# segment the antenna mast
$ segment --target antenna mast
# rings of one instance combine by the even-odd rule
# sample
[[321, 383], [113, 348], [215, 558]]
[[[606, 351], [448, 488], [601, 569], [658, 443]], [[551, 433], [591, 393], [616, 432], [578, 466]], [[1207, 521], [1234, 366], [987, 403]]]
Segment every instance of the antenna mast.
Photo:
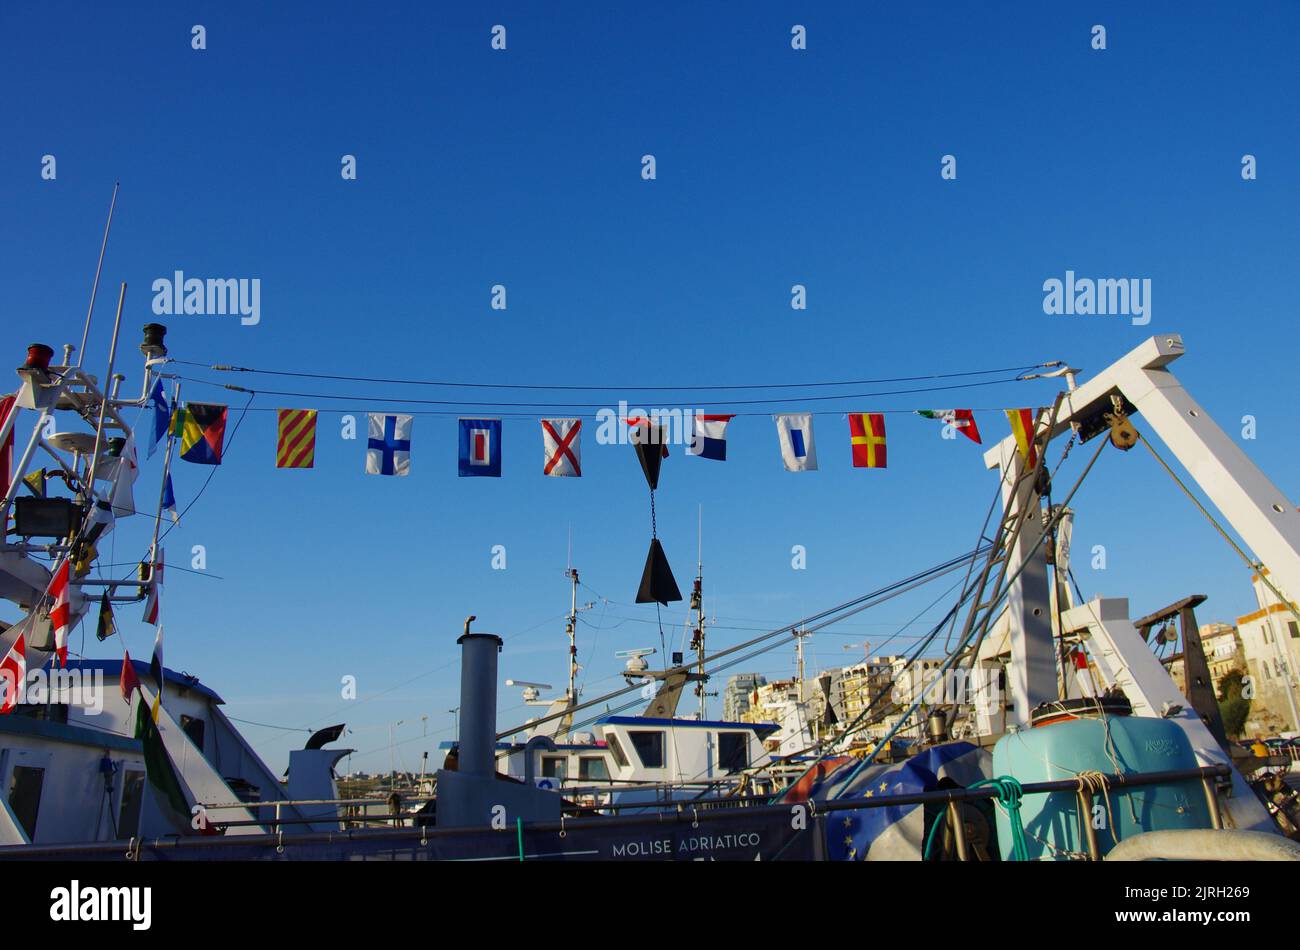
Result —
[[697, 656], [697, 671], [702, 678], [695, 684], [695, 691], [699, 697], [699, 720], [707, 720], [707, 682], [705, 678], [705, 620], [702, 605], [702, 505], [700, 505], [697, 516], [697, 572], [690, 599], [690, 609], [695, 613], [695, 623], [690, 646]]
[[565, 576], [571, 580], [571, 608], [566, 620], [566, 630], [569, 640], [569, 658], [567, 700], [569, 707], [577, 703], [576, 680], [578, 668], [576, 642], [576, 630], [577, 608], [576, 599], [579, 580], [579, 575], [576, 569], [571, 566], [566, 569]]
[[99, 283], [117, 195], [121, 182], [115, 182], [113, 192], [94, 279], [80, 348], [78, 352], [77, 367], [81, 367], [86, 345]]

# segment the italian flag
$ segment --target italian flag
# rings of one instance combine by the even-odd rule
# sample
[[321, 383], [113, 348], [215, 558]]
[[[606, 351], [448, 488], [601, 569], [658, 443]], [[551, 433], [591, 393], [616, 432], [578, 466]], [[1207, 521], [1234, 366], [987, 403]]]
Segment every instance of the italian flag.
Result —
[[982, 444], [972, 410], [968, 409], [947, 409], [943, 410], [919, 410], [918, 414], [924, 417], [939, 420], [952, 426], [977, 444]]

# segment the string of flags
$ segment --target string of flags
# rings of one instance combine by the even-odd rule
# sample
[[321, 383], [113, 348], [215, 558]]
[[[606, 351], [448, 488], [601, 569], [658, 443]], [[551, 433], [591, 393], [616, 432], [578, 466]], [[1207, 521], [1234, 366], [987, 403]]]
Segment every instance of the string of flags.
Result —
[[[227, 406], [192, 402], [172, 410], [168, 424], [155, 423], [151, 454], [166, 433], [179, 440], [179, 458], [194, 464], [220, 465], [228, 413]], [[366, 474], [404, 477], [411, 473], [411, 450], [414, 415], [398, 413], [368, 413], [365, 468]], [[459, 418], [458, 423], [458, 476], [463, 477], [501, 477], [503, 456], [503, 427], [501, 418]], [[314, 469], [318, 411], [310, 409], [281, 409], [277, 411], [276, 469]], [[550, 477], [581, 477], [582, 418], [543, 418], [539, 420], [542, 443], [542, 475]], [[788, 472], [817, 471], [818, 463], [813, 413], [780, 413], [773, 415], [781, 460]], [[888, 467], [888, 442], [885, 412], [848, 413], [850, 460], [854, 468], [883, 469]], [[686, 455], [726, 462], [729, 428], [735, 414], [694, 414], [692, 437], [686, 440]], [[1022, 458], [1029, 467], [1035, 464], [1033, 433], [1039, 409], [1004, 409]], [[921, 409], [914, 413], [943, 423], [977, 444], [983, 443], [972, 409]], [[164, 509], [176, 517], [169, 476], [164, 493]], [[646, 426], [648, 419], [626, 418], [629, 427]], [[155, 391], [156, 404], [166, 404], [160, 389]], [[666, 439], [661, 452], [669, 454]]]

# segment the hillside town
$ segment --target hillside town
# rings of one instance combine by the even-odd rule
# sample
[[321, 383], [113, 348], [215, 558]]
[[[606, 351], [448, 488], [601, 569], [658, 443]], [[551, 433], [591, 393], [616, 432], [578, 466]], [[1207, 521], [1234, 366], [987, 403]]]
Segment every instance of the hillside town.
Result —
[[[867, 750], [892, 733], [902, 742], [922, 740], [926, 721], [918, 718], [895, 732], [903, 712], [919, 698], [938, 670], [940, 659], [911, 661], [904, 655], [873, 655], [852, 664], [817, 671], [811, 675], [769, 679], [762, 673], [740, 673], [730, 677], [722, 694], [724, 720], [779, 724], [782, 729], [767, 740], [772, 753], [798, 754], [800, 745], [836, 736], [854, 723], [867, 722], [850, 748]], [[1256, 573], [1251, 579], [1258, 609], [1236, 618], [1235, 623], [1211, 622], [1196, 625], [1200, 645], [1228, 737], [1249, 742], [1271, 738], [1294, 739], [1300, 731], [1296, 672], [1300, 667], [1300, 626], [1292, 605], [1286, 605]], [[1156, 614], [1149, 625], [1135, 621], [1180, 690], [1186, 695], [1185, 640], [1176, 615]], [[992, 633], [980, 651], [981, 664], [990, 670], [1002, 669], [1010, 658], [1004, 627]], [[943, 698], [969, 707], [969, 715], [978, 717], [981, 704], [980, 687], [996, 689], [996, 680], [985, 684], [959, 683], [964, 695], [953, 697], [950, 683]], [[1078, 651], [1080, 692], [1088, 696], [1099, 679], [1082, 651]], [[1189, 610], [1206, 599], [1197, 595], [1173, 606]], [[935, 688], [925, 692], [926, 705], [940, 705]]]

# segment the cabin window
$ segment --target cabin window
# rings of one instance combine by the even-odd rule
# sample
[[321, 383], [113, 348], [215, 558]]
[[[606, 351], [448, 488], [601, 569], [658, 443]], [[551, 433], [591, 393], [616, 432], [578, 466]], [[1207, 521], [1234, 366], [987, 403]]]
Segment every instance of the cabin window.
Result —
[[25, 718], [67, 724], [69, 715], [69, 707], [67, 703], [54, 702], [26, 703], [16, 705], [13, 710], [14, 714]]
[[639, 731], [629, 730], [628, 734], [631, 741], [643, 766], [647, 768], [664, 768], [664, 734], [660, 731]]
[[719, 732], [718, 737], [718, 764], [720, 768], [728, 773], [735, 773], [743, 770], [748, 767], [748, 733], [740, 732]]
[[602, 757], [590, 756], [581, 756], [579, 760], [579, 778], [583, 780], [608, 780], [609, 774], [605, 761]]
[[1288, 627], [1291, 637], [1300, 639], [1300, 624], [1295, 621], [1288, 621]]
[[125, 839], [138, 835], [145, 773], [133, 770], [124, 772], [117, 830], [117, 838]]
[[567, 763], [565, 757], [559, 756], [544, 756], [542, 760], [542, 773], [543, 777], [565, 779], [567, 771]]
[[30, 839], [34, 841], [45, 768], [27, 766], [14, 766], [11, 777], [8, 799], [11, 809]]
[[201, 719], [182, 714], [180, 718], [181, 729], [201, 752], [204, 748], [205, 721]]
[[620, 743], [615, 735], [609, 734], [607, 737], [608, 746], [617, 765], [621, 768], [626, 768], [629, 764], [627, 757]]

